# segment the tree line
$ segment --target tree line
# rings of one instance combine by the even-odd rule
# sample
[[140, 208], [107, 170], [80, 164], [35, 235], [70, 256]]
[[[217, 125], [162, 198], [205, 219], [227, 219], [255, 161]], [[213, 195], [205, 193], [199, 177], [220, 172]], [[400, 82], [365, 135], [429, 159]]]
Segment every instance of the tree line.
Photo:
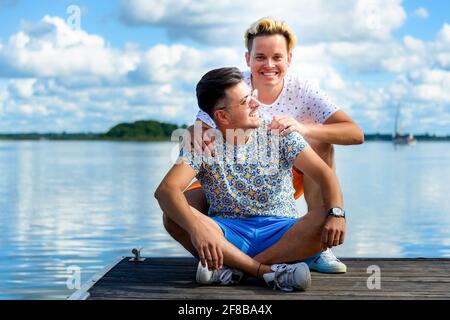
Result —
[[142, 141], [165, 141], [169, 140], [173, 131], [180, 128], [186, 128], [186, 125], [179, 126], [175, 124], [168, 123], [151, 120], [141, 120], [131, 123], [121, 123], [114, 126], [105, 133], [68, 133], [64, 132], [60, 133], [26, 133], [4, 134], [0, 134], [0, 139], [15, 140], [119, 140]]

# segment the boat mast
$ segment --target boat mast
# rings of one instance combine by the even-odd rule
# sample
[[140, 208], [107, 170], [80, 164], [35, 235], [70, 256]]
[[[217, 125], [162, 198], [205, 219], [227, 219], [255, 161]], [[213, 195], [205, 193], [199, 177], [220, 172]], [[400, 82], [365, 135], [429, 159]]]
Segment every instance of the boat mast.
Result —
[[395, 116], [394, 132], [393, 137], [396, 138], [398, 134], [398, 128], [399, 124], [398, 124], [400, 112], [400, 107], [401, 106], [397, 105], [396, 118]]

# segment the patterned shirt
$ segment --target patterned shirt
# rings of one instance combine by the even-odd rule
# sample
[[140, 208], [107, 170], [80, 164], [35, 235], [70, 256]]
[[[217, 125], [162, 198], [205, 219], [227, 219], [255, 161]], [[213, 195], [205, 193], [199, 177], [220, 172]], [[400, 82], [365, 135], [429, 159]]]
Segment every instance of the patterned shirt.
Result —
[[252, 130], [246, 143], [236, 146], [231, 145], [224, 139], [216, 140], [216, 156], [208, 158], [198, 154], [193, 150], [189, 152], [185, 149], [181, 150], [179, 160], [185, 162], [193, 168], [210, 204], [208, 215], [231, 218], [263, 216], [298, 217], [294, 200], [294, 190], [292, 182], [292, 167], [298, 154], [309, 145], [298, 132], [292, 132], [285, 137], [281, 137], [267, 129], [267, 122], [257, 129]]

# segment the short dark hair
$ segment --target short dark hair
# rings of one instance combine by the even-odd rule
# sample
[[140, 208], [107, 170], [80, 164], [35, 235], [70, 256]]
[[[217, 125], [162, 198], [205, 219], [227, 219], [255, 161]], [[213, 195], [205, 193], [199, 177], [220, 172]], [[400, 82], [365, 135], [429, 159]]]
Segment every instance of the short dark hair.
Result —
[[229, 88], [234, 86], [241, 82], [243, 78], [241, 71], [235, 67], [225, 67], [212, 70], [206, 73], [197, 84], [196, 89], [197, 99], [199, 107], [212, 118], [218, 103], [226, 97], [225, 91]]

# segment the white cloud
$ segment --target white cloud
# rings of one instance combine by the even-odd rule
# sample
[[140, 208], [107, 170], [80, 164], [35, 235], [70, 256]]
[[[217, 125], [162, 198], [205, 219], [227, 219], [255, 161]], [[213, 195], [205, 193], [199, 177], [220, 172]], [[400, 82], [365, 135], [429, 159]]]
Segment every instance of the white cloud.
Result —
[[128, 53], [122, 54], [109, 47], [102, 37], [89, 34], [82, 30], [71, 29], [60, 17], [45, 16], [38, 24], [23, 23], [23, 30], [10, 37], [8, 42], [0, 47], [0, 65], [5, 67], [0, 69], [0, 76], [13, 77], [17, 76], [34, 77], [47, 77], [96, 76], [111, 79], [113, 75], [121, 77], [134, 67], [135, 62], [133, 55]]
[[450, 48], [450, 25], [447, 23], [445, 23], [442, 28], [439, 32], [438, 37], [438, 42], [441, 48]]
[[8, 93], [5, 87], [1, 86], [1, 83], [0, 86], [0, 120], [4, 113], [5, 102], [8, 96]]
[[186, 83], [196, 83], [201, 75], [210, 69], [225, 66], [241, 66], [244, 62], [235, 49], [229, 48], [215, 48], [208, 50], [200, 50], [181, 45], [175, 45], [171, 46], [163, 45], [156, 45], [142, 54], [140, 62], [135, 70], [130, 73], [130, 77], [139, 81], [146, 81], [154, 83], [171, 83], [175, 81]]
[[406, 13], [401, 5], [401, 1], [393, 0], [360, 0], [356, 2], [355, 9], [350, 11], [354, 18], [353, 30], [361, 30], [366, 33], [363, 38], [388, 39], [392, 31], [400, 27], [406, 19]]
[[165, 28], [173, 39], [190, 38], [202, 43], [217, 45], [235, 45], [242, 46], [244, 32], [251, 23], [264, 16], [274, 16], [288, 23], [303, 42], [318, 40], [334, 41], [362, 39], [386, 39], [390, 37], [392, 31], [400, 27], [406, 19], [406, 14], [401, 4], [401, 0], [336, 0], [332, 1], [322, 0], [311, 1], [307, 0], [279, 0], [276, 5], [270, 0], [261, 0], [257, 2], [245, 1], [211, 0], [198, 1], [152, 0], [123, 0], [121, 4], [121, 16], [123, 21], [132, 25], [144, 25]]
[[39, 116], [44, 116], [48, 115], [48, 110], [46, 106], [40, 105], [20, 104], [16, 106], [19, 112], [20, 113], [26, 115], [31, 115], [35, 114]]
[[362, 42], [358, 43], [348, 42], [335, 42], [327, 44], [327, 50], [330, 56], [334, 58], [336, 62], [345, 66], [352, 72], [369, 73], [376, 72], [383, 69], [382, 63], [384, 58], [391, 52], [398, 50], [397, 45], [392, 42], [386, 42], [382, 43], [378, 42]]
[[299, 74], [302, 78], [307, 79], [315, 84], [325, 90], [333, 90], [338, 91], [345, 88], [345, 83], [338, 71], [334, 68], [331, 57], [328, 54], [326, 50], [327, 48], [325, 44], [304, 46], [294, 51], [292, 60], [291, 71]]
[[450, 52], [445, 52], [447, 53], [438, 53], [436, 56], [436, 61], [440, 67], [447, 69], [450, 69]]
[[422, 50], [422, 48], [416, 48], [409, 46], [405, 43], [402, 47], [402, 45], [397, 46], [394, 50], [388, 53], [382, 58], [381, 63], [382, 70], [385, 71], [397, 73], [405, 72], [405, 71], [422, 67], [427, 64], [427, 50]]
[[444, 24], [434, 40], [428, 41], [424, 41], [408, 35], [400, 41], [393, 39], [386, 41], [344, 42], [331, 42], [326, 44], [326, 49], [335, 62], [344, 66], [351, 72], [368, 74], [379, 72], [387, 72], [397, 74], [430, 67], [437, 67], [447, 69], [450, 67], [450, 25]]
[[127, 44], [123, 49], [112, 49], [101, 36], [89, 34], [82, 30], [75, 30], [69, 27], [61, 18], [45, 16], [41, 21], [35, 24], [26, 23], [22, 25], [23, 30], [11, 36], [6, 44], [0, 44], [0, 67], [0, 77], [35, 77], [56, 78], [67, 86], [78, 86], [82, 87], [108, 85], [123, 85], [131, 77], [135, 76], [140, 81], [145, 81], [151, 83], [163, 83], [180, 80], [191, 83], [197, 80], [200, 72], [214, 67], [228, 65], [243, 65], [243, 55], [232, 48], [213, 48], [207, 51], [195, 49], [182, 45], [157, 45], [151, 48], [144, 50], [133, 44]]
[[429, 13], [428, 13], [427, 9], [423, 8], [424, 7], [420, 7], [416, 9], [414, 13], [415, 16], [421, 19], [427, 19], [429, 17]]
[[16, 94], [14, 95], [20, 98], [28, 98], [32, 96], [34, 92], [34, 88], [33, 87], [36, 82], [36, 79], [13, 79], [9, 81], [9, 90], [10, 92]]
[[447, 23], [445, 23], [439, 32], [435, 41], [434, 46], [436, 53], [436, 61], [438, 65], [442, 68], [446, 69], [450, 69], [450, 25]]
[[428, 69], [410, 72], [410, 82], [413, 87], [412, 93], [414, 97], [421, 101], [425, 102], [429, 102], [446, 104], [450, 104], [450, 71], [435, 69], [426, 68]]
[[[213, 48], [204, 51], [181, 45], [159, 45], [149, 48], [142, 48], [134, 44], [128, 44], [121, 48], [111, 48], [102, 37], [69, 28], [61, 18], [47, 16], [37, 23], [22, 23], [22, 30], [11, 36], [5, 44], [0, 43], [0, 77], [10, 79], [3, 90], [1, 105], [2, 113], [14, 117], [21, 117], [22, 121], [9, 128], [19, 130], [22, 122], [24, 131], [29, 131], [28, 127], [38, 127], [40, 132], [59, 128], [63, 120], [67, 126], [66, 131], [83, 124], [91, 130], [104, 131], [116, 123], [112, 119], [123, 121], [132, 121], [136, 119], [153, 117], [162, 120], [174, 120], [178, 123], [191, 122], [197, 110], [195, 99], [195, 84], [205, 72], [212, 68], [226, 66], [244, 66], [243, 54], [232, 48]], [[6, 125], [3, 121], [3, 131]]]
[[[176, 37], [189, 36], [213, 45], [213, 38], [222, 45], [194, 48], [184, 44], [158, 45], [146, 48], [130, 43], [121, 48], [113, 48], [100, 36], [69, 28], [61, 18], [47, 16], [37, 23], [22, 23], [22, 29], [0, 45], [0, 77], [11, 78], [0, 92], [0, 126], [9, 130], [34, 131], [104, 131], [118, 122], [152, 118], [180, 123], [191, 122], [196, 112], [195, 84], [206, 71], [215, 67], [234, 66], [245, 68], [242, 34], [248, 24], [264, 14], [256, 8], [251, 16], [244, 16], [245, 10], [253, 9], [254, 3], [241, 4], [224, 1], [216, 3], [220, 9], [207, 10], [206, 2], [182, 2], [179, 9], [170, 1], [162, 2], [158, 13], [137, 10], [153, 2], [146, 1], [135, 7], [136, 14], [141, 13], [141, 23], [164, 27], [171, 32], [177, 32]], [[284, 14], [295, 22], [285, 19], [294, 29], [299, 39], [299, 45], [295, 50], [291, 69], [320, 86], [333, 100], [359, 122], [366, 131], [392, 131], [390, 120], [397, 105], [401, 105], [407, 121], [415, 130], [435, 132], [437, 124], [444, 130], [449, 117], [435, 116], [435, 125], [430, 121], [435, 111], [449, 112], [450, 25], [444, 24], [434, 40], [425, 41], [409, 36], [397, 41], [390, 33], [404, 22], [405, 16], [400, 1], [334, 1], [328, 4], [320, 1], [307, 4], [299, 11], [297, 2], [285, 2]], [[390, 74], [389, 80], [370, 83], [359, 76], [369, 77], [378, 74]], [[223, 16], [215, 26], [209, 27], [219, 14]], [[228, 16], [225, 11], [232, 7], [236, 14]], [[226, 46], [227, 39], [237, 46]], [[325, 25], [320, 25], [324, 21], [330, 21]]]
[[[432, 41], [425, 41], [406, 35], [400, 42], [393, 39], [387, 41], [344, 42], [324, 43], [306, 48], [316, 48], [310, 59], [304, 63], [316, 69], [308, 75], [319, 77], [321, 84], [335, 101], [360, 122], [365, 130], [369, 132], [379, 131], [384, 132], [391, 132], [390, 123], [387, 119], [393, 119], [397, 107], [400, 106], [402, 111], [402, 123], [405, 127], [405, 131], [420, 132], [433, 132], [448, 133], [448, 124], [446, 115], [450, 113], [450, 72], [448, 65], [450, 58], [447, 48], [449, 43], [450, 28], [446, 23]], [[359, 83], [346, 75], [359, 75], [363, 75], [366, 79], [375, 75], [389, 75], [392, 80], [380, 82], [369, 86], [370, 81]], [[331, 77], [324, 72], [327, 67], [341, 78], [341, 85], [339, 89], [325, 86]], [[422, 119], [434, 119], [434, 125], [429, 121], [422, 121]], [[300, 52], [308, 51], [305, 47], [299, 47]], [[339, 67], [345, 66], [344, 72]]]

